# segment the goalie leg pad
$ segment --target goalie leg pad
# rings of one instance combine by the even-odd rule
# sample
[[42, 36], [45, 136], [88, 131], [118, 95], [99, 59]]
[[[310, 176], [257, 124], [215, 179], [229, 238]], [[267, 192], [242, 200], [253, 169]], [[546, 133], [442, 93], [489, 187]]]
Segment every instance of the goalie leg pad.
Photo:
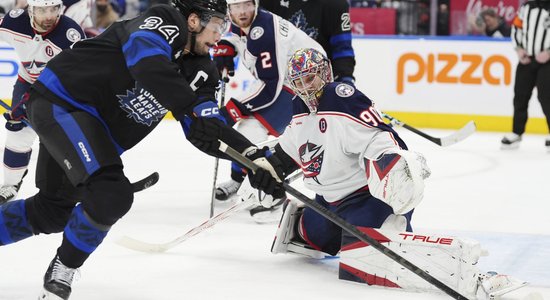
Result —
[[[328, 203], [320, 196], [316, 196], [316, 202], [330, 211], [335, 213], [346, 221], [356, 226], [379, 228], [393, 212], [391, 207], [385, 203], [374, 197], [368, 191], [361, 191], [355, 193], [336, 203]], [[342, 229], [338, 226], [313, 210], [305, 207], [302, 221], [303, 235], [304, 239], [311, 245], [324, 252], [335, 255], [340, 251], [341, 243]], [[406, 230], [412, 230], [410, 220], [413, 212], [412, 211], [403, 216], [406, 218]]]
[[271, 252], [274, 254], [290, 252], [303, 255], [315, 259], [322, 259], [331, 255], [315, 249], [303, 241], [299, 232], [298, 231], [301, 224], [300, 224], [304, 209], [298, 202], [291, 200], [287, 200], [284, 207], [284, 212], [281, 218], [277, 232], [272, 245]]
[[[475, 265], [483, 252], [479, 243], [472, 240], [448, 236], [438, 236], [407, 232], [401, 232], [359, 227], [363, 232], [375, 238], [384, 245], [431, 275], [470, 299], [476, 299], [480, 272]], [[439, 290], [420, 277], [383, 254], [379, 251], [360, 241], [349, 234], [343, 233], [339, 278], [375, 285], [400, 288], [415, 291], [426, 291], [439, 292]]]
[[395, 214], [403, 214], [410, 211], [419, 204], [423, 197], [424, 189], [424, 179], [430, 176], [430, 171], [422, 154], [415, 152], [403, 150], [392, 150], [385, 153], [377, 160], [365, 158], [365, 167], [369, 189], [373, 196], [385, 202], [393, 208]]

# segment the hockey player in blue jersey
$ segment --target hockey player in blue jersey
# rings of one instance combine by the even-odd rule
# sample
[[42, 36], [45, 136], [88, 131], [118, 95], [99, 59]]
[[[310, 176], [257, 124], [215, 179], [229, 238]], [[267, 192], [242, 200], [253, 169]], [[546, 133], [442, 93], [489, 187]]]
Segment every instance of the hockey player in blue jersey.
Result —
[[12, 95], [12, 111], [3, 115], [7, 119], [6, 126], [7, 132], [3, 159], [4, 167], [4, 182], [0, 190], [0, 204], [16, 197], [29, 163], [33, 143], [36, 138], [35, 132], [21, 121], [23, 107], [19, 106], [20, 100], [45, 67], [49, 60], [71, 45], [85, 37], [84, 33], [81, 28], [76, 22], [62, 14], [62, 0], [28, 0], [28, 9], [13, 9], [0, 20], [0, 39], [7, 42], [14, 47], [20, 59], [18, 71], [18, 77], [15, 83]]
[[[304, 177], [304, 186], [316, 193], [315, 201], [368, 234], [469, 299], [476, 299], [479, 292], [485, 300], [492, 293], [505, 293], [526, 284], [510, 276], [481, 272], [476, 265], [482, 253], [479, 243], [468, 239], [454, 237], [417, 234], [412, 233], [411, 219], [415, 208], [424, 196], [424, 180], [430, 176], [430, 171], [422, 154], [408, 150], [406, 144], [392, 128], [383, 122], [371, 99], [349, 83], [333, 81], [330, 62], [323, 54], [313, 49], [303, 49], [296, 52], [288, 64], [288, 76], [291, 88], [302, 100], [294, 101], [293, 119], [275, 147], [275, 155], [282, 163], [283, 173], [287, 175], [300, 168]], [[435, 291], [432, 285], [368, 245], [359, 242], [335, 224], [310, 208], [301, 206], [293, 199], [286, 204], [271, 250], [274, 254], [291, 252], [317, 258], [340, 254], [340, 279], [416, 291]]]
[[[134, 197], [134, 188], [125, 174], [121, 155], [143, 140], [164, 118], [169, 110], [180, 123], [186, 137], [195, 147], [210, 155], [225, 157], [219, 149], [221, 140], [262, 166], [250, 176], [251, 185], [272, 195], [279, 187], [278, 162], [271, 158], [267, 150], [259, 149], [225, 122], [219, 114], [214, 91], [219, 79], [216, 67], [208, 54], [227, 27], [226, 17], [227, 5], [225, 0], [173, 0], [172, 5], [155, 5], [136, 18], [114, 23], [96, 38], [80, 41], [51, 60], [31, 87], [26, 104], [28, 119], [40, 139], [36, 176], [37, 193], [29, 198], [10, 201], [0, 205], [0, 246], [6, 246], [39, 234], [63, 233], [62, 241], [45, 273], [40, 299], [69, 299], [72, 289], [72, 282], [77, 271], [102, 243], [112, 226], [130, 210]], [[203, 93], [203, 85], [211, 86]], [[260, 175], [267, 171], [274, 175]]]
[[[279, 136], [284, 130], [291, 118], [292, 102], [294, 94], [289, 87], [285, 75], [287, 61], [296, 50], [302, 47], [315, 48], [324, 53], [322, 47], [305, 33], [297, 28], [289, 22], [269, 12], [258, 8], [257, 0], [228, 0], [228, 10], [232, 22], [229, 35], [225, 36], [215, 49], [214, 58], [220, 71], [226, 69], [231, 76], [234, 69], [234, 63], [233, 58], [238, 55], [243, 65], [252, 73], [255, 78], [250, 87], [237, 97], [230, 100], [221, 111], [227, 119], [236, 123], [237, 130], [256, 144], [267, 140], [269, 136]], [[225, 200], [235, 194], [246, 176], [246, 172], [237, 164], [233, 162], [231, 170], [231, 180], [220, 184], [216, 190], [216, 199]], [[256, 221], [271, 220], [270, 216], [273, 210], [258, 206], [249, 211]], [[284, 196], [274, 201], [282, 205]], [[281, 206], [277, 204], [274, 208]]]

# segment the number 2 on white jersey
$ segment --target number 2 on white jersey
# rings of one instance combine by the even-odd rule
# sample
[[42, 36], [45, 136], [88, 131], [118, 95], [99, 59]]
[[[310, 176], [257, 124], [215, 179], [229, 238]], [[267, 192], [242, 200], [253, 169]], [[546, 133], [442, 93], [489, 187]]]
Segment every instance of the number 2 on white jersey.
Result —
[[260, 55], [262, 64], [262, 68], [266, 69], [272, 67], [271, 58], [270, 52], [264, 52], [260, 53]]

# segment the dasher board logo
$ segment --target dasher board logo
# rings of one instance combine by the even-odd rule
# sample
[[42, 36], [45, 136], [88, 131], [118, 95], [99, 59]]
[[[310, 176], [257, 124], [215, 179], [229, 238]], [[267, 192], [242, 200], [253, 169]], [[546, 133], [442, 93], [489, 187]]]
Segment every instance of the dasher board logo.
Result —
[[136, 81], [136, 86], [131, 90], [127, 90], [126, 95], [117, 95], [120, 107], [126, 112], [128, 118], [132, 118], [135, 122], [149, 126], [156, 122], [160, 121], [164, 117], [168, 110], [161, 105], [151, 93], [140, 87]]

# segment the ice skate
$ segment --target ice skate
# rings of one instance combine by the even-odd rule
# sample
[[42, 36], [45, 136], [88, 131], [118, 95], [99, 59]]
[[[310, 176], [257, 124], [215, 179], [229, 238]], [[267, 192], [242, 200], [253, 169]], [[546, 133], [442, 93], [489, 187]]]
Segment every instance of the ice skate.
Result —
[[[250, 214], [254, 220], [256, 222], [261, 224], [266, 223], [274, 223], [280, 220], [281, 214], [281, 208], [283, 204], [287, 199], [286, 196], [282, 198], [278, 198], [273, 200], [273, 205], [269, 208], [264, 206], [260, 204], [254, 205], [250, 210]], [[271, 197], [268, 194], [267, 197]]]
[[64, 300], [69, 299], [71, 292], [71, 285], [75, 276], [78, 272], [78, 269], [70, 268], [66, 266], [60, 261], [57, 255], [52, 261], [49, 266], [44, 277], [44, 285], [41, 293], [39, 299], [42, 300]]
[[216, 189], [215, 194], [215, 199], [223, 201], [227, 200], [236, 194], [237, 190], [238, 190], [242, 183], [236, 181], [232, 179], [228, 181], [220, 184]]
[[17, 197], [18, 193], [19, 190], [22, 184], [24, 178], [28, 172], [28, 170], [26, 170], [22, 178], [18, 184], [16, 185], [3, 185], [0, 189], [0, 204], [2, 204]]
[[479, 280], [478, 299], [499, 299], [503, 295], [509, 293], [525, 286], [528, 284], [527, 282], [520, 280], [509, 275], [499, 274], [495, 272], [487, 272], [486, 274], [482, 274], [479, 276]]
[[501, 149], [505, 150], [506, 149], [515, 149], [519, 148], [519, 145], [522, 139], [521, 135], [518, 135], [514, 133], [508, 135], [506, 135], [502, 138], [501, 143]]

